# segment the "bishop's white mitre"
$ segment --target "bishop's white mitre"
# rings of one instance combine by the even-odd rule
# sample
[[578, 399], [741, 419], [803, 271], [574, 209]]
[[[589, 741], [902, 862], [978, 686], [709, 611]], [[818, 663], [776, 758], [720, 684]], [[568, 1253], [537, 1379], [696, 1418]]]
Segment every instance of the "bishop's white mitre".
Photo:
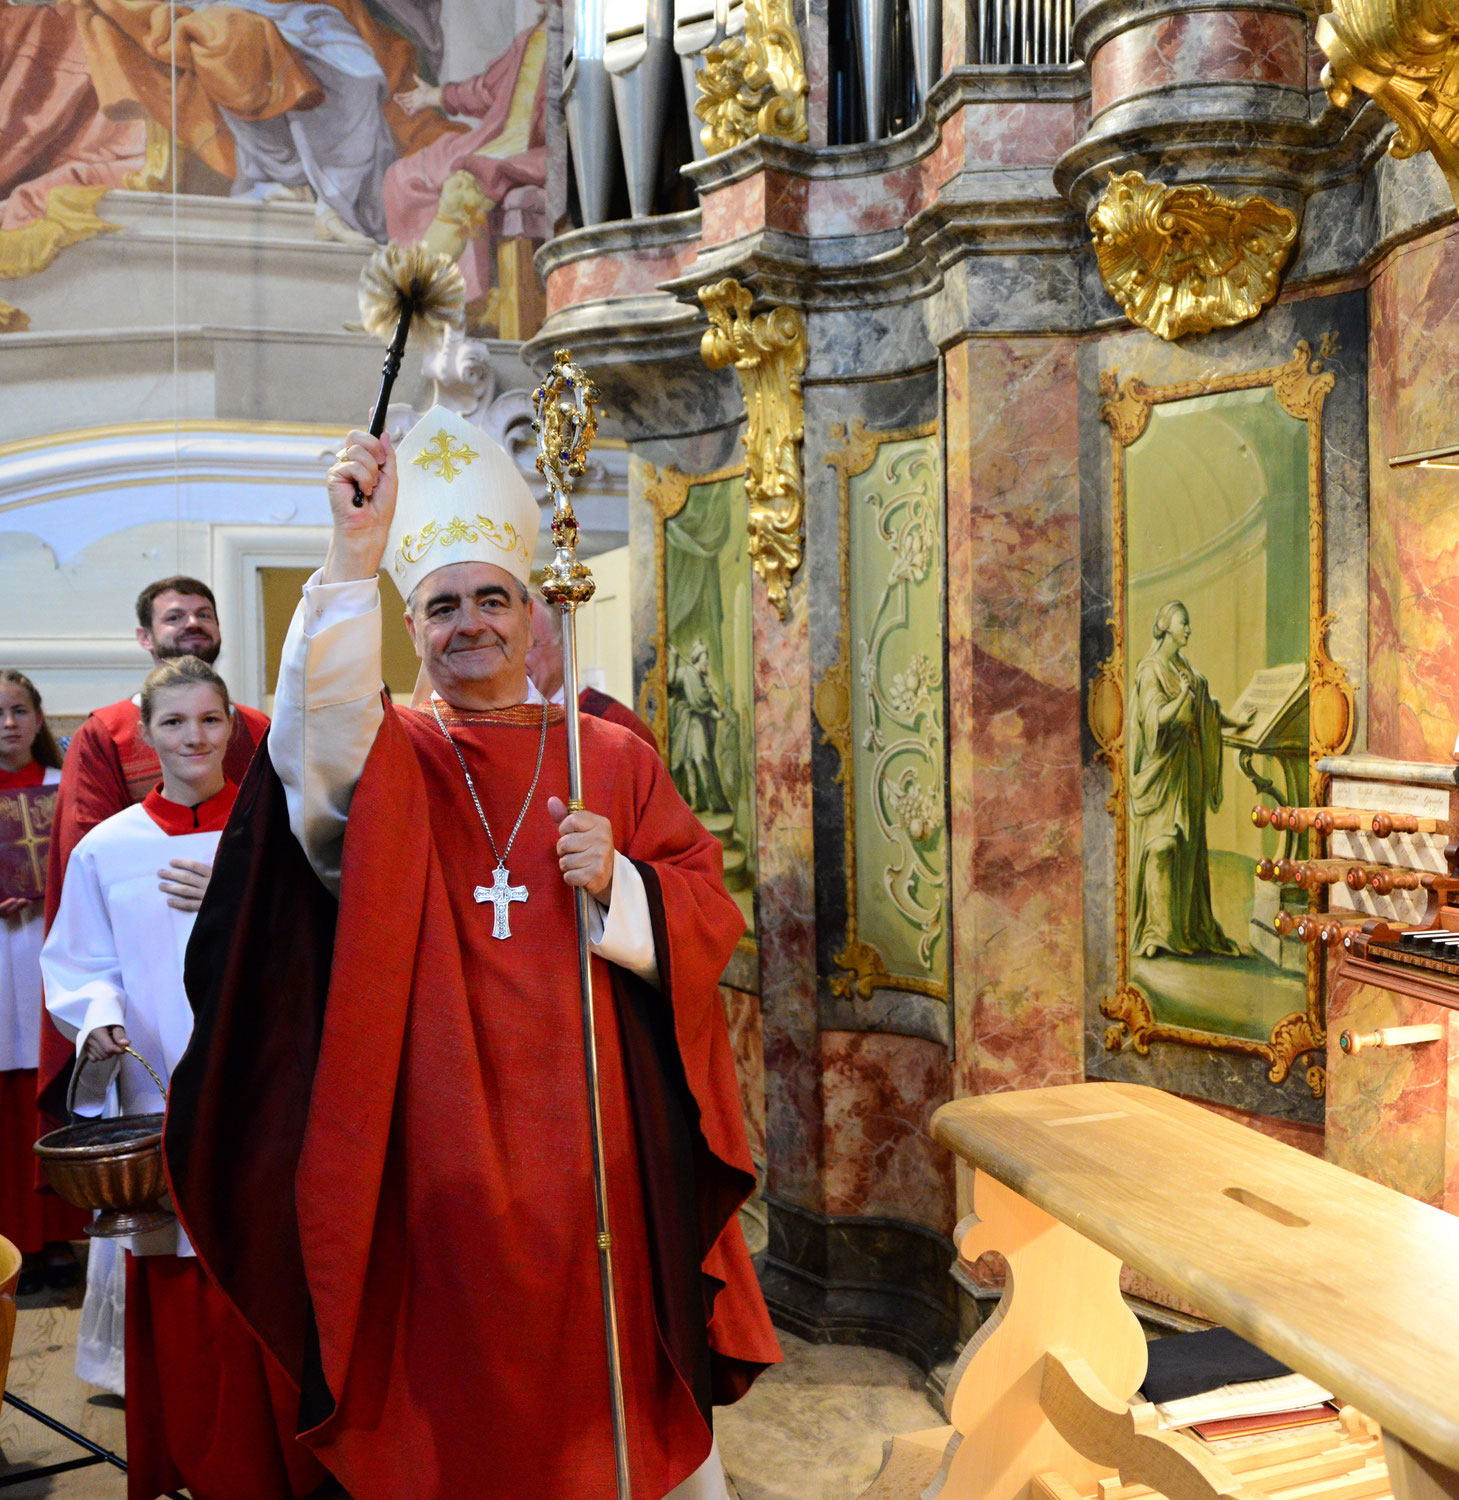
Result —
[[405, 600], [425, 577], [441, 567], [460, 562], [494, 563], [526, 584], [540, 518], [537, 502], [514, 461], [501, 445], [453, 411], [437, 404], [420, 419], [398, 447], [398, 497], [381, 569], [390, 575]]

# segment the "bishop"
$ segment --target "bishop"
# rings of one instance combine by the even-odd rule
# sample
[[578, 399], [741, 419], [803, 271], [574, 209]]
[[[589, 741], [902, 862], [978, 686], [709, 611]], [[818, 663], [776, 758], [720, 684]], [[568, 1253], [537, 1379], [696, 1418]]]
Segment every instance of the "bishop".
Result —
[[[616, 1486], [597, 1260], [572, 885], [589, 892], [593, 982], [634, 1500], [705, 1500], [726, 1494], [710, 1426], [710, 1405], [735, 1400], [779, 1353], [735, 1214], [754, 1182], [718, 981], [743, 924], [722, 883], [719, 845], [691, 816], [654, 751], [621, 725], [589, 717], [581, 722], [585, 809], [568, 811], [565, 717], [528, 683], [531, 612], [527, 581], [538, 507], [507, 453], [453, 413], [435, 408], [394, 452], [389, 441], [354, 432], [328, 477], [334, 528], [327, 561], [306, 586], [285, 647], [268, 755], [257, 757], [224, 840], [188, 958], [197, 1040], [174, 1077], [165, 1143], [176, 1202], [200, 1257], [301, 1390], [300, 1435], [357, 1500], [478, 1494], [488, 1474], [493, 1495], [612, 1500]], [[405, 621], [432, 688], [420, 711], [396, 708], [381, 696], [379, 570], [389, 570], [408, 602]], [[485, 858], [496, 867], [492, 886], [478, 883]]]

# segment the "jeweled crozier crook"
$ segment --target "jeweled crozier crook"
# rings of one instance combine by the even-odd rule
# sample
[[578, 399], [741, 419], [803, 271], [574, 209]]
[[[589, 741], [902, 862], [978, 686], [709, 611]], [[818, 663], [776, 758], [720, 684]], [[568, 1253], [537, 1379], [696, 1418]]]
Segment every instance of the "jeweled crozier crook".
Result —
[[[552, 499], [554, 555], [545, 572], [540, 591], [549, 604], [560, 609], [562, 618], [563, 694], [567, 740], [569, 806], [572, 811], [583, 808], [575, 610], [591, 598], [596, 586], [588, 568], [576, 559], [579, 528], [571, 503], [571, 483], [583, 473], [597, 423], [598, 390], [564, 348], [555, 351], [553, 368], [533, 394], [539, 450], [536, 464]], [[587, 892], [579, 885], [574, 888], [579, 973], [596, 1208], [596, 1237], [601, 1279], [618, 1500], [631, 1500], [621, 1356], [613, 1278], [613, 1245], [610, 1225], [591, 976]]]

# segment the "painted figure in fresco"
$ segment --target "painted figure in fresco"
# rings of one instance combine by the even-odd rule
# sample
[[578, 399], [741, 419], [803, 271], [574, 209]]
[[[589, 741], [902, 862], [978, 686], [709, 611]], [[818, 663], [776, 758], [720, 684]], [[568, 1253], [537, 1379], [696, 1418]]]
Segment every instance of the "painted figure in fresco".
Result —
[[672, 665], [668, 685], [670, 700], [670, 768], [672, 778], [695, 813], [706, 815], [732, 813], [732, 808], [721, 780], [716, 757], [716, 744], [724, 710], [710, 677], [710, 659], [707, 646], [701, 638], [693, 643], [688, 661], [679, 656]]
[[1193, 669], [1182, 653], [1192, 636], [1189, 612], [1179, 600], [1162, 605], [1153, 624], [1154, 643], [1136, 667], [1130, 703], [1130, 796], [1133, 884], [1131, 952], [1149, 958], [1161, 953], [1235, 955], [1239, 950], [1218, 925], [1212, 909], [1206, 816], [1222, 802], [1222, 728], [1244, 728], [1255, 712], [1239, 722], [1228, 718], [1211, 695], [1206, 679]]
[[[547, 237], [545, 100], [547, 27], [542, 19], [516, 36], [509, 48], [476, 77], [437, 87], [417, 77], [413, 87], [396, 95], [395, 102], [410, 116], [441, 111], [476, 121], [465, 133], [442, 136], [424, 149], [393, 163], [386, 175], [383, 191], [389, 237], [402, 243], [423, 243], [460, 261], [470, 304], [479, 304], [498, 288], [494, 254], [500, 241], [519, 238], [539, 243]], [[475, 313], [481, 322], [500, 323], [497, 309], [485, 307]]]
[[295, 56], [317, 80], [322, 96], [316, 103], [265, 118], [245, 118], [224, 107], [220, 111], [234, 139], [235, 169], [232, 196], [268, 201], [273, 198], [314, 199], [322, 237], [351, 241], [384, 241], [385, 231], [382, 197], [385, 172], [396, 156], [396, 146], [382, 111], [390, 93], [383, 69], [361, 34], [344, 14], [327, 5], [289, 0], [223, 0], [227, 8], [244, 11], [269, 20]]
[[[103, 112], [92, 82], [81, 34], [71, 11], [56, 6], [0, 6], [0, 263], [11, 280], [45, 269], [60, 249], [107, 227], [94, 213], [99, 199], [145, 167], [146, 127], [140, 117], [112, 118]], [[23, 330], [26, 319], [0, 301], [0, 332]]]
[[[232, 181], [234, 196], [310, 198], [317, 203], [319, 237], [384, 239], [383, 183], [386, 169], [400, 153], [419, 150], [439, 135], [459, 128], [438, 114], [412, 119], [394, 101], [393, 95], [423, 66], [437, 66], [442, 46], [438, 0], [206, 0], [170, 9], [165, 0], [69, 0], [67, 8], [102, 118], [136, 121], [140, 115], [169, 128], [175, 116], [178, 139], [204, 166]], [[94, 143], [78, 142], [69, 148], [88, 162], [96, 153]], [[26, 137], [36, 134], [35, 124], [26, 119]], [[59, 48], [67, 41], [60, 33], [50, 43]]]

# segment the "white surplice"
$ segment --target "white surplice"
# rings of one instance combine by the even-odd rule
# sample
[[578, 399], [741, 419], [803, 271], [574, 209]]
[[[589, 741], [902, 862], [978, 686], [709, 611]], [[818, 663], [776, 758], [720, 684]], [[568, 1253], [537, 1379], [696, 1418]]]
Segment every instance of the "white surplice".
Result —
[[[37, 1068], [38, 1062], [39, 1032], [42, 1006], [40, 956], [44, 933], [43, 905], [37, 901], [16, 916], [0, 917], [0, 1071]], [[51, 786], [60, 782], [59, 768], [45, 768], [43, 785]]]
[[[304, 596], [293, 618], [283, 650], [268, 746], [270, 757], [285, 789], [291, 828], [325, 886], [338, 895], [344, 834], [350, 803], [384, 713], [381, 695], [381, 612], [377, 579], [323, 584], [317, 571], [304, 587]], [[648, 902], [641, 875], [629, 859], [615, 852], [613, 883], [607, 904], [589, 901], [591, 951], [658, 986], [658, 969]], [[728, 1493], [716, 1444], [703, 1464], [664, 1500], [727, 1500]], [[541, 703], [543, 698], [529, 680], [524, 702]]]

